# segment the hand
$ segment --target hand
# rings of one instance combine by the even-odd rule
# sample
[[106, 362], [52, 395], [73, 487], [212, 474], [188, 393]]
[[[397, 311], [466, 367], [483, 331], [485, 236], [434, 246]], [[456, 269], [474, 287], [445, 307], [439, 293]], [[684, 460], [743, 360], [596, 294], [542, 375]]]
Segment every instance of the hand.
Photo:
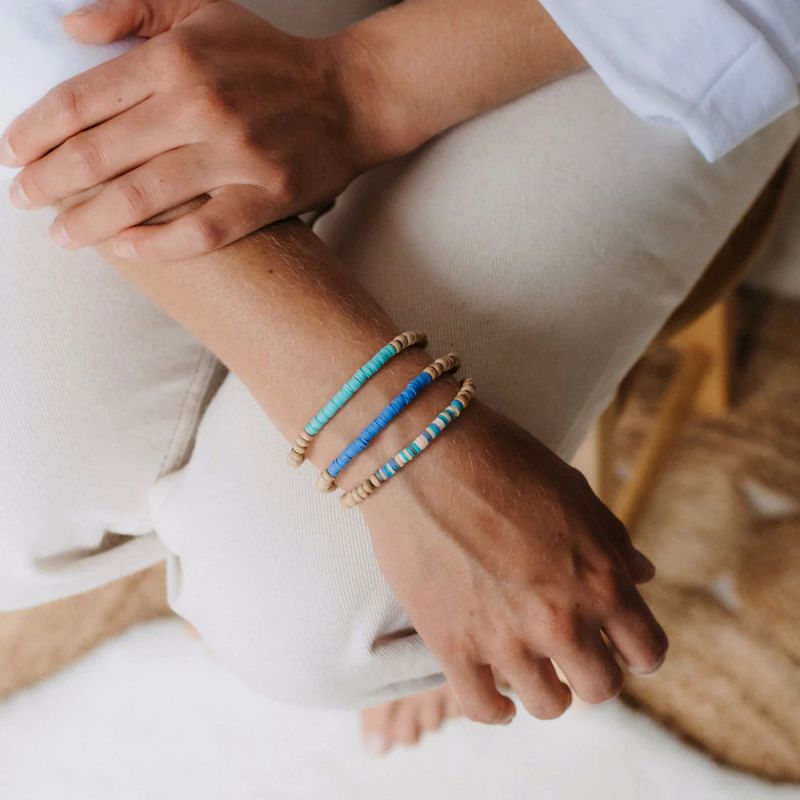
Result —
[[[92, 12], [66, 17], [67, 31], [85, 41], [106, 42], [131, 34], [153, 38], [116, 59], [61, 84], [10, 125], [5, 139], [13, 156], [4, 160], [24, 167], [11, 190], [18, 206], [37, 209], [108, 181], [98, 195], [59, 214], [50, 233], [61, 245], [76, 248], [112, 239], [117, 255], [155, 261], [180, 260], [222, 247], [271, 222], [317, 207], [340, 192], [358, 173], [384, 157], [369, 125], [380, 116], [378, 96], [354, 44], [345, 45], [345, 37], [306, 39], [285, 34], [250, 12], [230, 2], [207, 0], [108, 0]], [[139, 227], [152, 216], [207, 193], [211, 202], [169, 224]]]
[[558, 665], [579, 697], [593, 704], [617, 696], [624, 677], [611, 652], [615, 649], [633, 672], [644, 673], [658, 669], [667, 651], [667, 638], [634, 585], [653, 578], [654, 566], [633, 546], [623, 525], [594, 495], [582, 475], [509, 420], [475, 402], [424, 456], [362, 505], [381, 567], [417, 630], [439, 660], [466, 713], [472, 719], [487, 723], [507, 722], [514, 713], [514, 703], [496, 690], [492, 667], [506, 678], [530, 713], [544, 719], [558, 717], [571, 703], [571, 690], [559, 680], [552, 662]]

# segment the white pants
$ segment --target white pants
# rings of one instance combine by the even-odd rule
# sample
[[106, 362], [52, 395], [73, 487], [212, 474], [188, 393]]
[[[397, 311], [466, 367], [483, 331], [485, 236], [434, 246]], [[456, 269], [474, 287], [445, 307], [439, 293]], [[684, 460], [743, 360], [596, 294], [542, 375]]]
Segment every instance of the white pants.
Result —
[[[2, 191], [0, 209], [0, 608], [13, 609], [81, 592], [167, 558], [171, 606], [195, 625], [217, 656], [261, 691], [275, 698], [309, 704], [366, 704], [440, 681], [439, 666], [416, 635], [375, 644], [411, 624], [379, 572], [362, 517], [314, 491], [311, 467], [294, 471], [285, 466], [286, 443], [234, 375], [228, 375], [205, 408], [222, 375], [214, 358], [90, 251], [65, 252], [47, 241], [47, 215], [14, 211]], [[626, 371], [692, 285], [784, 155], [800, 129], [799, 115], [788, 115], [715, 166], [707, 165], [680, 133], [639, 121], [610, 96], [596, 77], [587, 72], [556, 84], [447, 133], [412, 156], [360, 178], [318, 224], [318, 234], [342, 255], [402, 327], [426, 329], [435, 353], [458, 348], [484, 399], [508, 414], [568, 459]], [[308, 28], [332, 27], [354, 14], [351, 0], [317, 2]], [[303, 19], [286, 19], [295, 3], [275, 1], [269, 17], [303, 31]], [[48, 58], [55, 59], [62, 41], [54, 32]], [[381, 4], [363, 1], [359, 14]]]

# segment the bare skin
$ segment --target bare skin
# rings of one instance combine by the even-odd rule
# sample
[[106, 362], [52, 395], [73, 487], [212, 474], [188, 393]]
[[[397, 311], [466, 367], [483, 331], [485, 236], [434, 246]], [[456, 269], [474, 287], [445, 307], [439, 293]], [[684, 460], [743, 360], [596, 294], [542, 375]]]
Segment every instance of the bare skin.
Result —
[[[545, 719], [560, 715], [570, 703], [571, 691], [557, 676], [551, 661], [558, 663], [577, 694], [589, 702], [603, 701], [619, 693], [623, 677], [612, 651], [636, 671], [652, 671], [663, 661], [667, 639], [635, 587], [653, 576], [653, 566], [633, 547], [623, 526], [593, 494], [583, 477], [518, 426], [477, 401], [419, 461], [379, 491], [362, 508], [381, 568], [416, 628], [440, 662], [467, 717], [486, 723], [507, 722], [515, 713], [514, 703], [496, 689], [492, 668], [503, 672], [528, 712]], [[100, 245], [100, 251], [142, 290], [215, 352], [245, 383], [286, 438], [293, 438], [315, 406], [336, 390], [345, 376], [399, 331], [398, 325], [373, 301], [347, 270], [304, 225], [286, 220], [214, 252], [204, 252], [224, 242], [201, 236], [203, 255], [164, 264], [155, 257], [123, 258], [111, 239]], [[310, 459], [321, 468], [342, 448], [362, 420], [430, 362], [432, 356], [416, 348], [395, 359], [354, 398], [310, 451]], [[38, 115], [50, 120], [47, 103], [79, 96], [86, 100], [76, 115], [58, 116], [46, 129], [70, 138], [63, 144], [39, 138], [16, 187], [51, 157], [38, 158], [43, 147], [79, 149], [96, 117], [79, 113], [93, 107], [95, 91], [70, 92], [62, 87], [11, 128], [10, 143], [22, 149]], [[445, 378], [433, 385], [369, 452], [368, 465], [362, 461], [349, 474], [362, 475], [403, 446], [454, 396], [456, 382]], [[534, 72], [523, 81], [506, 80], [505, 98], [577, 68], [574, 53], [557, 30], [544, 24], [535, 29], [550, 62], [523, 63]], [[457, 58], [451, 70], [453, 103], [467, 116], [486, 107], [486, 85], [474, 70], [472, 90]], [[210, 219], [215, 213], [213, 191], [211, 201], [191, 205], [136, 232], [152, 243], [184, 220]], [[476, 42], [531, 43], [531, 21], [512, 29], [501, 21], [495, 39], [466, 26]], [[473, 23], [488, 22], [482, 15], [488, 3], [431, 2], [430, 8], [447, 9], [449, 22], [469, 7]], [[177, 72], [188, 53], [185, 36], [168, 49]], [[65, 203], [62, 219], [94, 200], [91, 193]], [[475, 45], [489, 68], [505, 61]], [[537, 4], [504, 0], [517, 15]], [[445, 127], [458, 120], [446, 115], [436, 123]], [[411, 2], [397, 8], [420, 9], [425, 3]], [[208, 14], [230, 5], [220, 2]]]
[[361, 717], [364, 742], [366, 748], [372, 755], [383, 755], [395, 746], [415, 746], [424, 735], [438, 731], [448, 720], [464, 715], [455, 693], [449, 685], [441, 687], [377, 706], [363, 711]]
[[[195, 256], [222, 246], [272, 222], [313, 208], [340, 193], [357, 175], [379, 163], [402, 156], [450, 126], [521, 95], [584, 66], [584, 61], [537, 2], [524, 0], [408, 0], [332, 36], [312, 39], [287, 35], [253, 13], [225, 0], [107, 0], [92, 13], [72, 15], [64, 20], [69, 33], [86, 42], [107, 42], [129, 33], [151, 38], [143, 45], [56, 88], [12, 124], [0, 149], [0, 161], [25, 167], [11, 191], [14, 202], [25, 209], [45, 206], [107, 181], [100, 195], [61, 214], [50, 230], [55, 242], [72, 249], [113, 239], [119, 255], [163, 262]], [[141, 226], [146, 219], [206, 192], [211, 202], [157, 230]]]
[[[587, 702], [601, 702], [618, 695], [624, 678], [611, 650], [637, 672], [651, 672], [663, 661], [668, 641], [634, 585], [654, 577], [653, 565], [632, 545], [623, 526], [594, 495], [581, 475], [515, 424], [476, 400], [459, 420], [424, 456], [361, 506], [381, 568], [418, 631], [439, 660], [468, 718], [487, 723], [506, 723], [515, 713], [514, 703], [496, 689], [492, 667], [504, 675], [530, 714], [546, 719], [559, 716], [571, 703], [571, 691], [557, 676], [550, 659], [559, 665], [576, 693]], [[309, 395], [323, 399], [341, 384], [341, 377], [390, 339], [398, 328], [306, 226], [291, 222], [274, 226], [219, 252], [167, 266], [121, 260], [105, 247], [99, 249], [130, 279], [211, 348], [241, 377], [289, 440], [308, 416]], [[349, 403], [309, 453], [320, 469], [347, 441], [360, 420], [391, 397], [396, 389], [430, 362], [432, 356], [416, 348], [395, 359]], [[438, 380], [369, 451], [369, 464], [380, 463], [407, 443], [455, 394], [455, 380]], [[369, 471], [362, 462], [351, 475]], [[300, 360], [307, 366], [300, 372], [293, 367]], [[449, 481], [437, 480], [444, 470]]]

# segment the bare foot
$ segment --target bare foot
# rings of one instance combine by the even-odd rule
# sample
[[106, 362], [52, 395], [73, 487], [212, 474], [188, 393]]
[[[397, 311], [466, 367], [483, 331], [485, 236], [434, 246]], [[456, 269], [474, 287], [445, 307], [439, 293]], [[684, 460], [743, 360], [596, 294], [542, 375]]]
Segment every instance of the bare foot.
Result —
[[448, 683], [444, 686], [368, 709], [362, 712], [362, 729], [367, 750], [376, 755], [384, 754], [394, 745], [415, 745], [423, 734], [438, 730], [448, 718], [462, 716], [461, 706]]

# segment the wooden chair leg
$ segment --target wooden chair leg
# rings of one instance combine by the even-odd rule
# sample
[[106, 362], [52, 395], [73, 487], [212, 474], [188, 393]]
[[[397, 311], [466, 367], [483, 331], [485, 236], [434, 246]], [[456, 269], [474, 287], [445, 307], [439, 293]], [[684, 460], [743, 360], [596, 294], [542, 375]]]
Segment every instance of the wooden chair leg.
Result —
[[637, 455], [632, 471], [612, 504], [614, 512], [630, 530], [634, 528], [645, 501], [652, 489], [672, 445], [675, 441], [686, 418], [694, 406], [710, 360], [709, 352], [697, 347], [688, 347], [680, 351], [678, 365], [671, 379], [665, 395], [660, 404], [659, 410]]
[[599, 497], [607, 504], [611, 504], [614, 488], [614, 465], [613, 436], [621, 410], [620, 397], [616, 396], [598, 420], [595, 431], [596, 441], [595, 454], [596, 491]]
[[670, 344], [680, 350], [692, 348], [701, 348], [709, 355], [709, 361], [702, 384], [699, 388], [695, 407], [699, 413], [708, 417], [721, 417], [729, 412], [731, 400], [731, 381], [734, 340], [734, 298], [729, 293], [712, 306], [692, 324], [671, 339]]

